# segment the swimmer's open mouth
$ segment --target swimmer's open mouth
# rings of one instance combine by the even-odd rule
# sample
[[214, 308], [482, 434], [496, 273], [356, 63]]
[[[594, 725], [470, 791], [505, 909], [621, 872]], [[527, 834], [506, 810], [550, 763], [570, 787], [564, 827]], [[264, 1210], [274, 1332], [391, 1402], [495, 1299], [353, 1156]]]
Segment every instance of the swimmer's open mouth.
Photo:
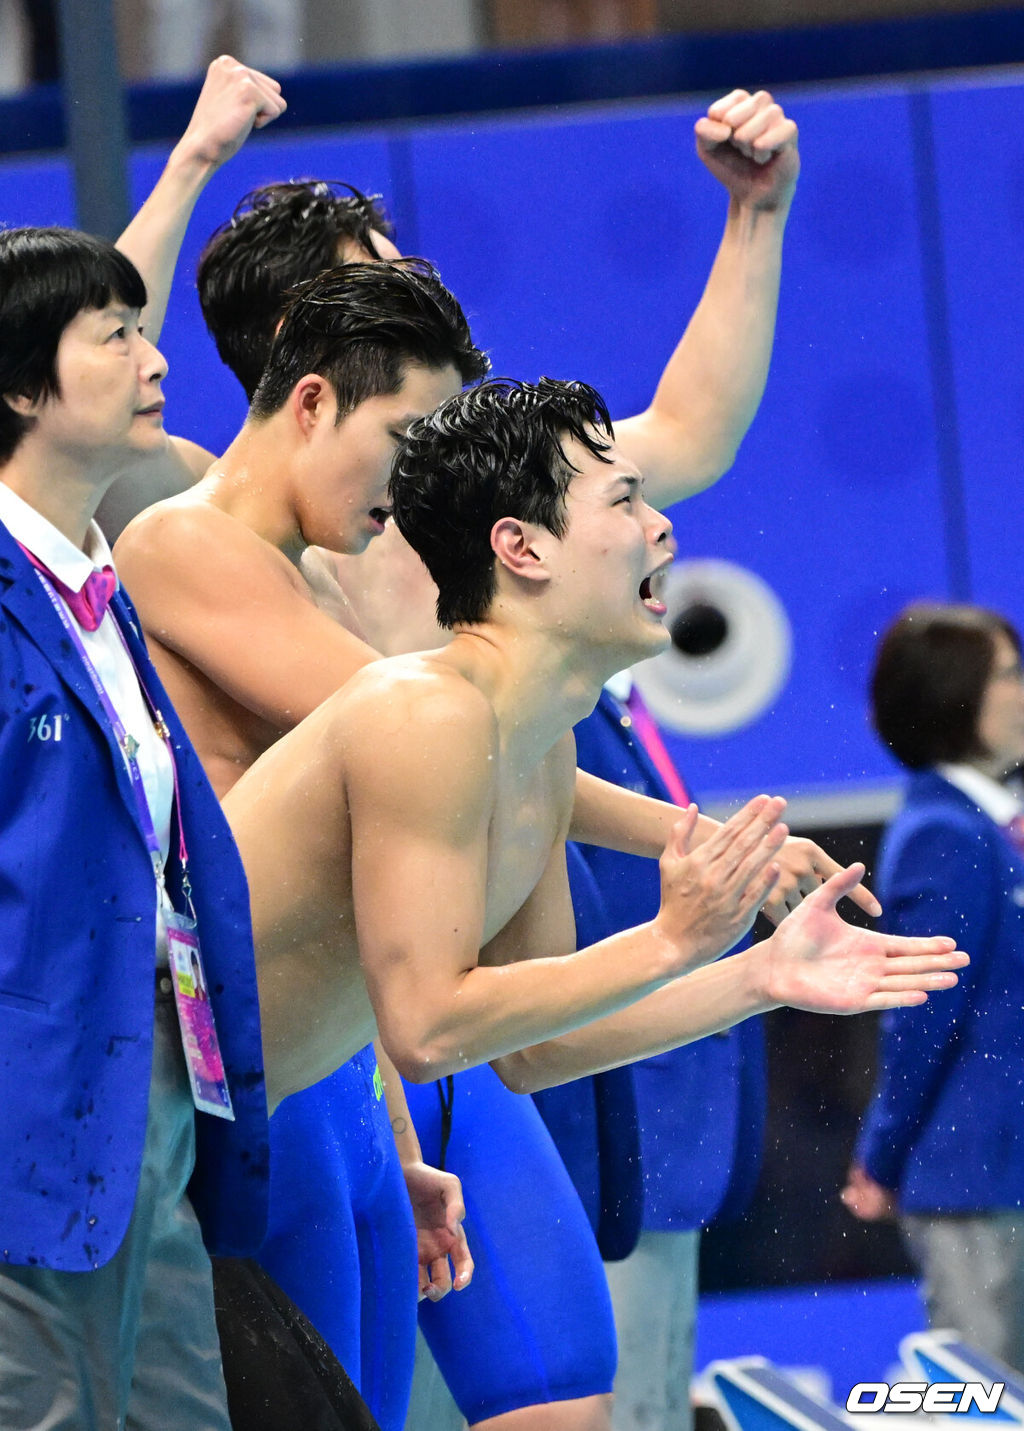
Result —
[[666, 614], [667, 608], [661, 598], [660, 593], [663, 586], [669, 563], [666, 563], [660, 568], [646, 576], [640, 584], [638, 592], [641, 603], [654, 614], [661, 616]]
[[388, 519], [391, 515], [391, 509], [383, 507], [374, 507], [369, 510], [369, 515], [374, 522], [383, 527]]

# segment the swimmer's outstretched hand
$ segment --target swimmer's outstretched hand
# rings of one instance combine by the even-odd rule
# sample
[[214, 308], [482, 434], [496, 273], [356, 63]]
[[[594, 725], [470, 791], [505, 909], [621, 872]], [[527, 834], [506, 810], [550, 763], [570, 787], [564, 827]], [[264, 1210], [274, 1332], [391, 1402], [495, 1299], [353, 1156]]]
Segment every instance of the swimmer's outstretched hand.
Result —
[[254, 128], [263, 128], [281, 115], [287, 107], [278, 82], [262, 72], [245, 65], [229, 56], [221, 55], [210, 64], [190, 122], [176, 148], [181, 159], [191, 158], [213, 170], [219, 167], [236, 154]]
[[[842, 867], [810, 839], [790, 836], [775, 857], [780, 869], [780, 876], [761, 910], [773, 924], [778, 925], [807, 896], [822, 886], [827, 879], [840, 872]], [[847, 896], [868, 915], [877, 918], [883, 910], [877, 899], [864, 884], [858, 883]]]
[[738, 88], [715, 102], [694, 126], [698, 154], [709, 170], [739, 203], [761, 211], [779, 210], [785, 212], [791, 203], [800, 169], [797, 126], [765, 90], [752, 95]]
[[778, 854], [789, 832], [781, 820], [786, 800], [762, 795], [754, 798], [694, 849], [693, 840], [697, 823], [697, 807], [691, 804], [674, 826], [660, 862], [662, 897], [654, 927], [673, 952], [671, 960], [675, 976], [712, 961], [732, 947], [748, 929], [779, 878]]
[[474, 1265], [463, 1226], [465, 1211], [460, 1180], [453, 1174], [441, 1171], [420, 1161], [413, 1161], [402, 1165], [417, 1232], [419, 1275], [419, 1297], [437, 1301], [453, 1290], [461, 1290], [469, 1285], [473, 1275]]
[[865, 869], [859, 862], [832, 876], [821, 888], [811, 893], [759, 948], [763, 958], [766, 997], [770, 1002], [818, 1013], [849, 1014], [923, 1004], [929, 992], [951, 989], [958, 981], [955, 971], [970, 963], [969, 956], [956, 948], [954, 939], [938, 936], [927, 938], [895, 936], [857, 928], [842, 921], [835, 906], [859, 884]]

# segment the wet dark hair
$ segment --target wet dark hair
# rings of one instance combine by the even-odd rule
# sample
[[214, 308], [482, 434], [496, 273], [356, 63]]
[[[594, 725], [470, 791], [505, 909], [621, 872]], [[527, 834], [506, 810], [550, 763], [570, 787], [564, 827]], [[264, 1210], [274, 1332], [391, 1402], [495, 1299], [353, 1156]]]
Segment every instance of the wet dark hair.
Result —
[[942, 762], [957, 763], [989, 754], [979, 739], [978, 724], [984, 692], [992, 674], [997, 634], [1005, 635], [1019, 655], [1021, 651], [1020, 636], [1010, 622], [997, 613], [980, 607], [935, 603], [917, 603], [906, 608], [882, 636], [870, 685], [873, 721], [877, 733], [901, 763], [914, 770]]
[[437, 617], [443, 627], [484, 621], [495, 593], [495, 559], [491, 544], [491, 528], [504, 516], [540, 525], [561, 538], [566, 530], [565, 496], [575, 470], [565, 454], [565, 440], [574, 439], [603, 461], [614, 434], [603, 398], [588, 384], [541, 378], [536, 385], [497, 378], [451, 398], [432, 415], [414, 422], [395, 459], [391, 483], [393, 514], [399, 530], [425, 563], [438, 588]]
[[[84, 310], [103, 309], [112, 301], [140, 311], [146, 304], [145, 284], [132, 263], [108, 241], [67, 228], [25, 228], [0, 231], [0, 396], [60, 397], [56, 352], [63, 332], [77, 315]], [[6, 401], [0, 400], [0, 464], [7, 463], [34, 421], [17, 414]]]
[[197, 269], [197, 286], [203, 315], [223, 363], [238, 377], [250, 401], [265, 367], [280, 317], [285, 292], [300, 282], [338, 264], [338, 248], [344, 240], [360, 246], [371, 259], [381, 258], [373, 242], [373, 230], [390, 237], [393, 231], [379, 195], [368, 196], [348, 184], [302, 179], [269, 184], [251, 191], [239, 202], [231, 218], [214, 232], [203, 249]]
[[329, 381], [337, 397], [339, 420], [368, 398], [398, 392], [408, 363], [419, 363], [434, 370], [454, 365], [464, 383], [478, 380], [489, 368], [487, 357], [475, 346], [463, 310], [430, 265], [420, 259], [405, 259], [390, 263], [356, 263], [338, 266], [296, 286], [288, 295], [285, 315], [249, 411], [257, 422], [280, 410], [300, 378], [314, 372]]

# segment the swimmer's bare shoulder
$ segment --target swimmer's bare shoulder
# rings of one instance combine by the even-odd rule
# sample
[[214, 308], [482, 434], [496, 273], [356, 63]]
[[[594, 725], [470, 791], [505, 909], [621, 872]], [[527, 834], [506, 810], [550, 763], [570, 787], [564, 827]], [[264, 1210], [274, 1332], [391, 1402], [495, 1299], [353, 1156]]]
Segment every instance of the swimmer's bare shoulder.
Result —
[[485, 691], [452, 660], [448, 649], [379, 660], [359, 673], [333, 701], [333, 730], [344, 753], [345, 780], [351, 795], [365, 795], [376, 809], [393, 795], [405, 803], [411, 795], [429, 819], [443, 814], [428, 807], [436, 794], [447, 790], [446, 808], [453, 814], [464, 807], [471, 820], [480, 803], [490, 798], [496, 788], [499, 745], [497, 716]]
[[203, 495], [202, 485], [155, 504], [134, 518], [118, 540], [114, 552], [119, 575], [138, 608], [148, 634], [187, 654], [196, 634], [220, 608], [235, 608], [255, 588], [268, 581], [302, 596], [306, 589], [299, 575], [283, 555], [237, 519], [225, 513]]
[[229, 698], [283, 730], [292, 728], [377, 654], [319, 609], [307, 582], [280, 550], [212, 503], [202, 483], [188, 492], [146, 510], [128, 526], [114, 550], [120, 576], [138, 608], [147, 635], [164, 650], [186, 661]]
[[498, 787], [499, 743], [497, 716], [486, 694], [449, 663], [446, 651], [386, 658], [365, 669], [289, 737], [291, 769], [304, 768], [313, 787], [337, 775], [341, 783], [335, 786], [347, 809], [354, 852], [354, 881], [362, 868], [384, 876], [383, 897], [387, 902], [388, 875], [392, 892], [403, 880], [418, 888], [423, 871], [421, 866], [451, 849], [460, 860], [474, 848], [486, 866], [487, 833]]
[[169, 435], [164, 450], [138, 459], [115, 480], [105, 495], [97, 512], [97, 521], [112, 545], [135, 517], [153, 504], [178, 495], [192, 488], [205, 474], [214, 461], [213, 454], [189, 439]]

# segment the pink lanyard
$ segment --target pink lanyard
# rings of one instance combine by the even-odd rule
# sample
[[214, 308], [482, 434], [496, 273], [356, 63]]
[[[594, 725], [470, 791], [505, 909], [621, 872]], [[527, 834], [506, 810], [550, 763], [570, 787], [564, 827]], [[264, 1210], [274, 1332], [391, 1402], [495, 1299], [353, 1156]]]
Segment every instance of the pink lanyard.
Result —
[[658, 728], [641, 697], [638, 688], [634, 685], [626, 702], [636, 736], [654, 765], [673, 802], [682, 808], [690, 805], [690, 797], [686, 787], [674, 764], [664, 743]]

